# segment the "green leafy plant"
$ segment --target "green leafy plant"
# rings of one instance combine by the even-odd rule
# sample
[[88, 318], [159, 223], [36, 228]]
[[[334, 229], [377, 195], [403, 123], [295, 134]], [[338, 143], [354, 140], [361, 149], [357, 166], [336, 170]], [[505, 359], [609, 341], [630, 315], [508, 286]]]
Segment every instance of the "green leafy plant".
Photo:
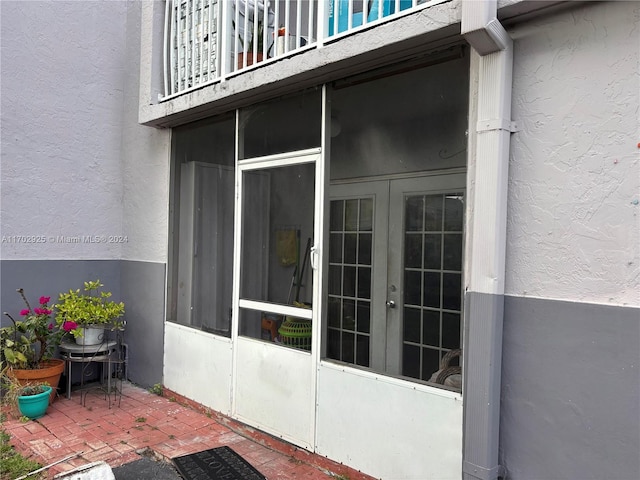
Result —
[[149, 392], [156, 395], [162, 396], [163, 392], [163, 389], [162, 384], [158, 383], [155, 384], [149, 388]]
[[[256, 52], [262, 55], [264, 47], [265, 31], [265, 26], [261, 16], [259, 14], [258, 17], [256, 29], [254, 29], [254, 22], [249, 20], [246, 34], [248, 39], [248, 43], [246, 47], [244, 42], [245, 40], [244, 35], [238, 32], [238, 36], [239, 42], [242, 48], [242, 51], [248, 54], [254, 52], [254, 47], [257, 48]], [[274, 47], [272, 43], [267, 50], [267, 55], [269, 55], [272, 48]], [[235, 22], [232, 20], [233, 28], [235, 30]]]
[[35, 395], [46, 392], [49, 386], [47, 382], [33, 381], [23, 383], [11, 375], [7, 375], [7, 369], [5, 369], [0, 377], [4, 393], [3, 398], [3, 402], [5, 406], [17, 407], [18, 403], [18, 397]]
[[[14, 479], [22, 476], [39, 469], [42, 466], [38, 463], [27, 459], [17, 452], [10, 443], [10, 436], [3, 428], [0, 432], [0, 479], [5, 480]], [[43, 478], [42, 475], [37, 474], [28, 478], [33, 479]]]
[[124, 303], [110, 300], [112, 293], [100, 290], [104, 286], [100, 280], [84, 282], [84, 294], [78, 289], [64, 293], [60, 293], [58, 301], [55, 306], [56, 312], [56, 322], [64, 331], [69, 332], [76, 338], [82, 336], [82, 327], [93, 325], [109, 326], [113, 329], [121, 329], [124, 323], [119, 320], [124, 314], [125, 310]]
[[21, 320], [15, 320], [8, 312], [3, 313], [11, 320], [12, 325], [0, 329], [0, 347], [3, 359], [2, 367], [3, 371], [7, 367], [21, 369], [36, 369], [45, 360], [51, 359], [64, 332], [55, 326], [51, 318], [52, 310], [49, 306], [50, 297], [40, 296], [38, 307], [32, 308], [25, 295], [24, 291], [21, 287], [17, 291], [24, 301], [27, 308], [20, 310]]

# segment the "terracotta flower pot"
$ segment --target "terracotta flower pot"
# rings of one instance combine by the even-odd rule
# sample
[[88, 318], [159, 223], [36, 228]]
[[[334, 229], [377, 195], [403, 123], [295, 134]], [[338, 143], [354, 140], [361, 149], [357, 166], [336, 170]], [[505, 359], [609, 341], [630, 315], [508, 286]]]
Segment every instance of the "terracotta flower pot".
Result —
[[23, 385], [35, 382], [47, 382], [52, 388], [49, 398], [49, 404], [52, 404], [56, 398], [56, 394], [60, 378], [63, 372], [64, 372], [65, 364], [64, 360], [58, 359], [52, 359], [41, 362], [41, 368], [35, 369], [16, 369], [12, 368], [8, 373], [20, 382], [19, 383]]
[[[237, 59], [238, 61], [237, 70], [244, 68], [244, 58], [245, 52], [240, 52]], [[248, 52], [246, 60], [247, 67], [253, 64], [253, 56], [254, 58], [253, 52]], [[259, 52], [256, 56], [256, 63], [263, 62], [263, 53]]]

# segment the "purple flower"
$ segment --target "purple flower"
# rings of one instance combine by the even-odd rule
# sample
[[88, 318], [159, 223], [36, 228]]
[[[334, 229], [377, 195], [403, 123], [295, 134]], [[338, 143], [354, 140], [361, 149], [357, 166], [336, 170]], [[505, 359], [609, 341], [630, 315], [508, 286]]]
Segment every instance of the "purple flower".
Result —
[[50, 297], [41, 296], [39, 300], [39, 303], [42, 305], [46, 305], [50, 301]]
[[34, 312], [36, 315], [40, 315], [43, 314], [43, 309], [38, 308], [34, 308]]
[[49, 324], [48, 327], [49, 330], [53, 330], [54, 326], [53, 324]]
[[28, 309], [23, 309], [20, 311], [20, 315], [28, 315], [30, 312], [30, 310]]

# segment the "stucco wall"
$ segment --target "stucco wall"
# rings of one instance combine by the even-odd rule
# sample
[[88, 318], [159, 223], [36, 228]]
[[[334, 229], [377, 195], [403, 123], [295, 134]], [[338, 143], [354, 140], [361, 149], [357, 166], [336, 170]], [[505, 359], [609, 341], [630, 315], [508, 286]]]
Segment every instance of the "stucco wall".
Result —
[[139, 88], [140, 34], [140, 4], [124, 2], [13, 2], [2, 2], [2, 84], [1, 88], [2, 142], [2, 242], [0, 254], [3, 259], [130, 259], [166, 262], [169, 132], [137, 125]]
[[170, 136], [170, 130], [164, 130], [138, 125], [138, 119], [140, 64], [140, 44], [141, 2], [134, 2], [128, 8], [129, 12], [126, 25], [127, 43], [125, 62], [124, 102], [123, 113], [122, 148], [121, 152], [123, 196], [122, 230], [127, 237], [127, 242], [122, 245], [121, 258], [131, 260], [166, 264], [167, 254]]
[[141, 2], [116, 2], [4, 1], [0, 2], [2, 31], [1, 94], [2, 148], [1, 177], [1, 311], [16, 312], [23, 306], [14, 289], [24, 287], [31, 296], [49, 295], [55, 298], [59, 292], [82, 287], [82, 281], [100, 278], [116, 299], [125, 301], [130, 379], [147, 386], [162, 381], [162, 348], [168, 215], [169, 132], [138, 125]]
[[[121, 160], [124, 66], [123, 62], [126, 46], [125, 24], [126, 2], [3, 2], [1, 3], [2, 51], [1, 119], [2, 123], [2, 185], [1, 198], [2, 232], [1, 259], [117, 259], [120, 255], [122, 244], [117, 237], [122, 235], [122, 200], [123, 188]], [[91, 236], [94, 242], [83, 240], [81, 236]]]
[[625, 480], [640, 477], [640, 400], [638, 382], [640, 327], [640, 150], [640, 55], [640, 4], [636, 2], [590, 2], [510, 28], [514, 43], [513, 117], [522, 130], [512, 135], [508, 206], [506, 289], [504, 312], [500, 430], [500, 463], [506, 467], [509, 479], [608, 479]]
[[579, 8], [549, 17], [543, 17], [512, 27], [510, 33], [515, 42], [515, 51], [512, 117], [522, 130], [512, 135], [508, 206], [506, 294], [624, 305], [640, 305], [640, 135], [640, 78], [639, 73], [640, 31], [640, 4], [636, 2], [588, 2]]

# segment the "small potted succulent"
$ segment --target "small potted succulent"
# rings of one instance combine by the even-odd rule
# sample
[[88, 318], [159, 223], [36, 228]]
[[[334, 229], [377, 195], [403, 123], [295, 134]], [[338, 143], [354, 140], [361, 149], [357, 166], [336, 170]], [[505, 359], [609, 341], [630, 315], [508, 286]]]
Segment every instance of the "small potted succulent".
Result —
[[53, 391], [52, 387], [48, 383], [40, 381], [31, 381], [26, 383], [22, 383], [14, 377], [7, 376], [3, 376], [3, 386], [5, 390], [5, 394], [4, 398], [5, 404], [17, 406], [18, 410], [22, 416], [32, 419], [36, 419], [41, 418], [45, 414], [50, 402], [50, 396]]
[[100, 290], [105, 286], [99, 280], [84, 282], [84, 292], [79, 289], [60, 294], [58, 301], [55, 306], [56, 312], [56, 322], [62, 330], [71, 334], [75, 339], [76, 343], [83, 345], [93, 345], [100, 344], [103, 340], [105, 329], [117, 330], [123, 328], [124, 323], [121, 319], [125, 310], [124, 303], [111, 300], [112, 293]]

